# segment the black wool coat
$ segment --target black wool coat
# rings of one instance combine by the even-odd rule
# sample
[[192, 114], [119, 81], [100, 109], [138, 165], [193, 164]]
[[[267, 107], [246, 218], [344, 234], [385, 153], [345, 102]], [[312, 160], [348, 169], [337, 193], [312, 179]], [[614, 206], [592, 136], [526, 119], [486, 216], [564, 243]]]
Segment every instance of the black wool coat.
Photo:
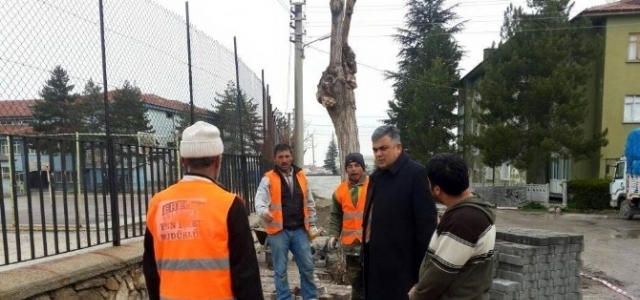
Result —
[[[371, 226], [370, 241], [363, 246], [361, 259], [364, 265], [365, 299], [370, 300], [401, 300], [408, 299], [407, 293], [418, 281], [419, 268], [437, 224], [437, 213], [435, 203], [429, 190], [425, 166], [411, 160], [407, 153], [403, 152], [389, 168], [384, 170], [376, 169], [370, 177], [370, 181], [367, 193], [367, 202], [363, 219], [363, 239], [366, 240], [367, 226]], [[372, 210], [372, 217], [368, 217]]]

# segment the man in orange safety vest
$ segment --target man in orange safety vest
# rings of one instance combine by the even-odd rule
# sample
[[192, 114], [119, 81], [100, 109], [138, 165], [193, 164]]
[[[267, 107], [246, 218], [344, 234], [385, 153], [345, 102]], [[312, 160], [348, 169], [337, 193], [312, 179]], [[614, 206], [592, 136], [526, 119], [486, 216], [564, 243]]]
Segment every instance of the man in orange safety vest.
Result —
[[366, 202], [366, 196], [369, 179], [365, 171], [365, 164], [362, 154], [358, 153], [351, 153], [346, 156], [344, 165], [348, 174], [348, 179], [341, 183], [333, 194], [333, 203], [331, 211], [331, 217], [329, 235], [331, 236], [327, 242], [327, 247], [331, 250], [336, 250], [341, 242], [345, 256], [347, 273], [352, 287], [352, 300], [364, 300], [363, 273], [362, 265], [360, 262], [360, 254], [362, 242], [362, 228], [363, 214]]
[[206, 122], [199, 121], [184, 130], [180, 144], [181, 163], [186, 169], [186, 175], [177, 183], [158, 193], [152, 198], [147, 214], [147, 228], [144, 241], [143, 269], [150, 300], [171, 299], [212, 299], [259, 300], [264, 299], [261, 285], [259, 268], [253, 240], [245, 207], [241, 198], [225, 190], [216, 179], [220, 173], [223, 145], [218, 128]]

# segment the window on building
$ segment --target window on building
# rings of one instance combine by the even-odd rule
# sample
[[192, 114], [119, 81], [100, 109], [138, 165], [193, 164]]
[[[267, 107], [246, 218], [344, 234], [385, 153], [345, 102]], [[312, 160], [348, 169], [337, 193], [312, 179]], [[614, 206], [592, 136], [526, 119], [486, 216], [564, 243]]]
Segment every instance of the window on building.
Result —
[[501, 165], [500, 174], [500, 179], [503, 180], [510, 180], [511, 174], [511, 169], [510, 164], [506, 163], [504, 163]]
[[66, 181], [66, 183], [73, 183], [74, 181], [74, 172], [68, 171], [63, 172], [65, 173], [59, 172], [54, 172], [54, 174], [55, 182], [59, 183], [63, 183], [63, 176]]
[[640, 61], [640, 33], [634, 33], [629, 35], [628, 53], [628, 57], [627, 60], [630, 61]]
[[9, 154], [9, 150], [8, 143], [7, 141], [0, 141], [0, 154], [3, 154], [7, 155]]
[[623, 117], [624, 122], [631, 123], [640, 122], [640, 95], [625, 96], [624, 107], [624, 119]]
[[[9, 154], [9, 145], [7, 140], [3, 140], [5, 141], [0, 141], [0, 154], [10, 155]], [[13, 147], [14, 155], [18, 155], [21, 154], [22, 148], [21, 142], [17, 141], [14, 141], [13, 143]]]
[[1, 168], [2, 174], [2, 179], [5, 180], [9, 180], [10, 178], [10, 171], [9, 167], [3, 167]]

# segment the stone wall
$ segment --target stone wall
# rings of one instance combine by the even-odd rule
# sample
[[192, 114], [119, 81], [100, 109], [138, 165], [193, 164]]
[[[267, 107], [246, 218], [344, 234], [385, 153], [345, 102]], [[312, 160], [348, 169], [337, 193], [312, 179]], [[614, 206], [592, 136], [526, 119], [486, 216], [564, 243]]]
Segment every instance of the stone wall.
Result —
[[33, 262], [28, 265], [0, 272], [0, 299], [5, 300], [68, 300], [141, 300], [148, 299], [145, 282], [141, 267], [141, 254], [143, 250], [142, 242], [137, 241], [117, 247], [110, 247], [80, 254], [74, 254], [48, 261]]
[[64, 300], [68, 299], [87, 300], [101, 300], [105, 299], [114, 300], [140, 300], [149, 299], [147, 294], [145, 281], [142, 272], [141, 266], [133, 266], [121, 270], [82, 281], [61, 288], [28, 298], [26, 300]]
[[575, 300], [582, 299], [580, 280], [580, 274], [582, 265], [581, 254], [584, 249], [584, 240], [583, 236], [528, 229], [503, 229], [498, 231], [496, 239], [496, 271], [491, 293], [491, 300], [529, 299], [552, 300], [558, 299]]

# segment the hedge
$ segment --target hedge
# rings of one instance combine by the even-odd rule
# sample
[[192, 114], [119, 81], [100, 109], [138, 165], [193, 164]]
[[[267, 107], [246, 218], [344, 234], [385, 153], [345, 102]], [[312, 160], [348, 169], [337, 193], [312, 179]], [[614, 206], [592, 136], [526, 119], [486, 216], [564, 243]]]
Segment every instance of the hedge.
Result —
[[603, 179], [588, 179], [584, 180], [575, 180], [567, 182], [568, 184], [568, 191], [569, 199], [567, 204], [569, 208], [579, 210], [599, 210], [610, 209], [609, 203], [610, 198], [609, 191], [610, 181]]

